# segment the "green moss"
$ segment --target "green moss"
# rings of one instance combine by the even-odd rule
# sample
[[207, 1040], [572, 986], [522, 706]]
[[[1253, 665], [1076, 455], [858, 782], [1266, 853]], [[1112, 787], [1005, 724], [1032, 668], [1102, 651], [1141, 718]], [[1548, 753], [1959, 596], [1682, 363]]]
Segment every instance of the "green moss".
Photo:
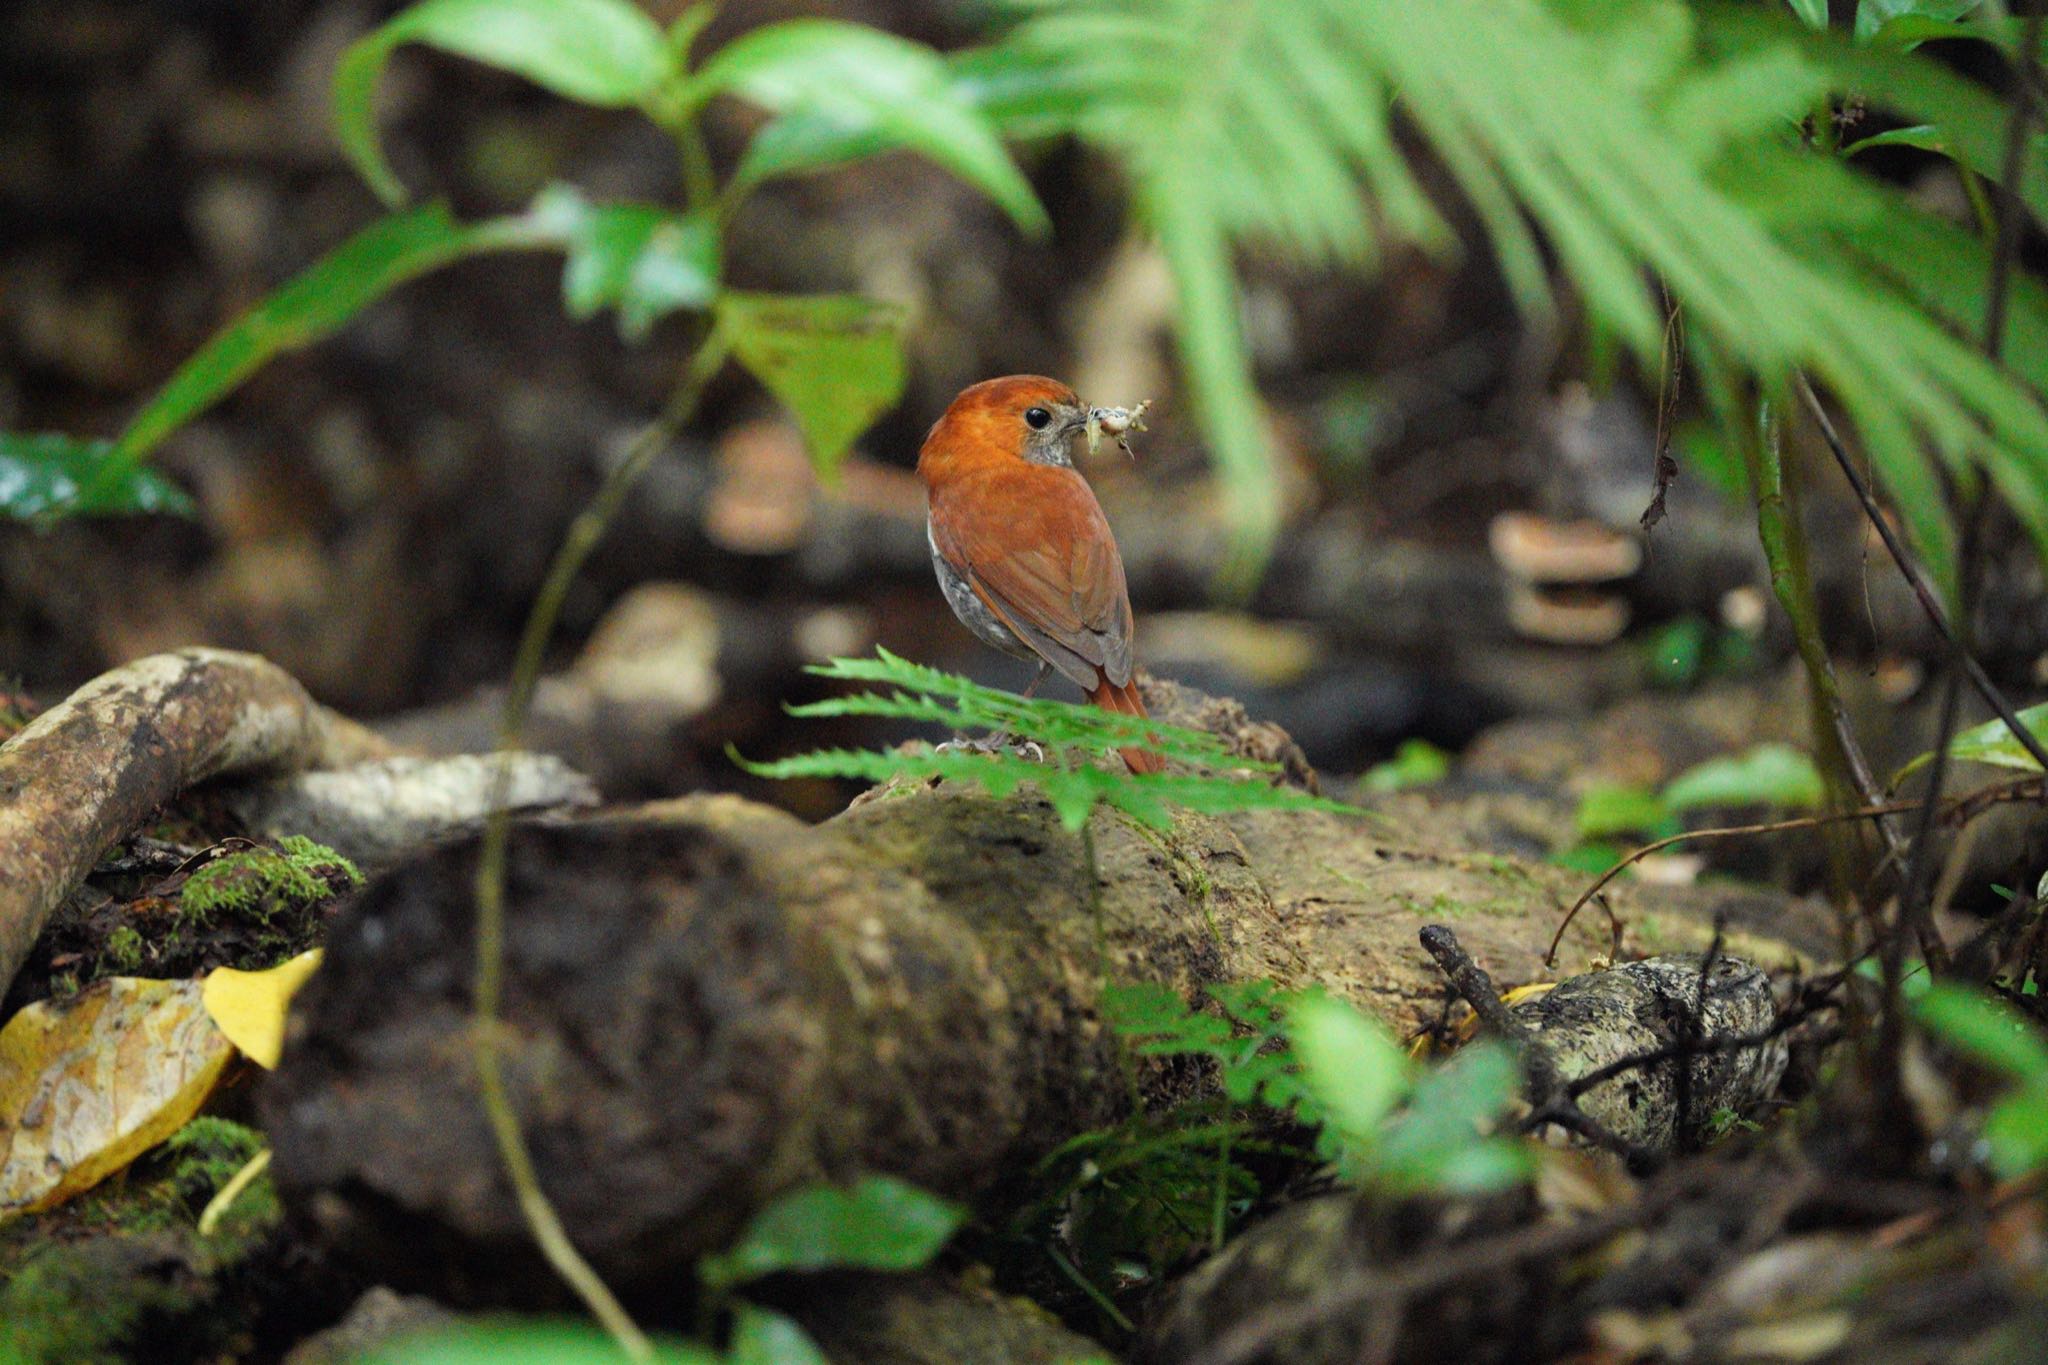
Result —
[[222, 856], [192, 874], [183, 887], [180, 903], [185, 913], [205, 923], [221, 913], [245, 916], [264, 923], [282, 910], [307, 907], [345, 889], [360, 885], [364, 877], [352, 862], [335, 851], [302, 836], [288, 836], [276, 848], [258, 847]]
[[196, 1202], [195, 1212], [264, 1147], [264, 1139], [255, 1129], [219, 1117], [203, 1116], [192, 1119], [166, 1142], [162, 1151], [170, 1162], [170, 1178], [177, 1186], [180, 1194]]
[[143, 936], [131, 926], [121, 925], [112, 930], [105, 939], [103, 952], [105, 963], [117, 971], [130, 972], [141, 964], [144, 945]]
[[262, 1136], [245, 1126], [213, 1117], [195, 1119], [123, 1175], [54, 1210], [16, 1220], [0, 1229], [0, 1362], [63, 1365], [153, 1359], [225, 1359], [245, 1332], [248, 1307], [223, 1298], [223, 1286], [239, 1267], [268, 1246], [282, 1214], [269, 1181], [257, 1180], [210, 1238], [197, 1235], [197, 1218], [213, 1195], [262, 1145]]
[[133, 1358], [126, 1345], [140, 1338], [147, 1319], [189, 1307], [191, 1293], [176, 1280], [121, 1272], [105, 1251], [113, 1244], [103, 1241], [76, 1246], [50, 1245], [23, 1264], [0, 1291], [0, 1360], [38, 1365], [119, 1363]]

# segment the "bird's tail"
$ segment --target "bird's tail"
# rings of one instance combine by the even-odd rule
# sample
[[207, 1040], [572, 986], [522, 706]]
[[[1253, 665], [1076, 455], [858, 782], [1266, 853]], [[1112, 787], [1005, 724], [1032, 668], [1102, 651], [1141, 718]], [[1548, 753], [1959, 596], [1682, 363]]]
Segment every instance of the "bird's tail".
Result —
[[[1134, 680], [1117, 687], [1104, 675], [1096, 689], [1089, 693], [1090, 702], [1107, 711], [1142, 718], [1148, 714], [1140, 697]], [[1159, 755], [1143, 749], [1127, 748], [1119, 751], [1133, 774], [1157, 773], [1164, 769], [1164, 761]]]

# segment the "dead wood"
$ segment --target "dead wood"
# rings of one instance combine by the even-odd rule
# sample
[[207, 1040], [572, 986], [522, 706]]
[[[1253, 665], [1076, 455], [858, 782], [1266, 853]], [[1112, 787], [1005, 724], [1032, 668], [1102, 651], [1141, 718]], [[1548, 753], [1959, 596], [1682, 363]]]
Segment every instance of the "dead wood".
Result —
[[[1407, 798], [1372, 816], [1263, 812], [1218, 819], [1184, 814], [1165, 836], [1099, 811], [1084, 842], [1028, 790], [1000, 800], [956, 787], [889, 786], [817, 828], [741, 799], [699, 797], [518, 831], [511, 848], [507, 1002], [509, 1079], [546, 1187], [585, 1254], [626, 1294], [654, 1304], [766, 1200], [800, 1182], [885, 1170], [950, 1196], [974, 1198], [1075, 1132], [1119, 1119], [1131, 1099], [1123, 1054], [1096, 1011], [1106, 983], [1159, 982], [1191, 995], [1204, 984], [1262, 977], [1289, 987], [1319, 983], [1413, 1032], [1439, 1015], [1444, 987], [1414, 936], [1424, 921], [1456, 915], [1464, 942], [1509, 984], [1538, 978], [1547, 932], [1576, 882], [1568, 873], [1478, 852], [1456, 832], [1465, 815]], [[302, 1220], [385, 1278], [476, 1301], [544, 1288], [479, 1110], [467, 1041], [475, 849], [468, 844], [439, 849], [373, 884], [335, 926], [326, 965], [301, 999], [284, 1065], [263, 1096], [280, 1189]], [[1619, 911], [1675, 947], [1702, 947], [1726, 906], [1713, 893], [1628, 887], [1614, 897]], [[1799, 958], [1785, 940], [1826, 943], [1828, 919], [1792, 900], [1746, 893], [1756, 913], [1742, 951], [1774, 966]], [[1608, 947], [1607, 926], [1591, 920], [1568, 936], [1564, 964], [1583, 968]], [[1227, 703], [1208, 717], [1244, 744], [1280, 743]], [[1156, 712], [1183, 722], [1214, 702], [1158, 692]], [[1162, 1071], [1138, 1077], [1155, 1100], [1188, 1082]]]
[[[306, 772], [241, 788], [228, 796], [226, 806], [247, 830], [271, 836], [302, 835], [329, 846], [367, 870], [382, 870], [426, 843], [480, 828], [497, 797], [514, 812], [597, 805], [599, 792], [589, 778], [552, 755], [516, 752], [505, 755], [469, 754], [433, 759], [399, 756], [328, 771]], [[502, 794], [498, 789], [500, 760], [507, 764]]]
[[147, 657], [103, 674], [39, 717], [0, 747], [0, 992], [10, 983], [47, 919], [111, 843], [129, 833], [186, 788], [213, 777], [286, 773], [381, 758], [390, 748], [367, 730], [315, 703], [296, 679], [258, 656], [216, 649], [190, 648]]

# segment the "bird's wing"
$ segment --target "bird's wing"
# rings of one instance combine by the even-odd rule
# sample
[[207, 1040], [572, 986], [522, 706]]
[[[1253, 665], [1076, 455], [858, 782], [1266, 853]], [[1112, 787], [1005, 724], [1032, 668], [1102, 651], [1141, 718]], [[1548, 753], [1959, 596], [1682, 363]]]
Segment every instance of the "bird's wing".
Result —
[[934, 543], [992, 610], [1035, 651], [1085, 690], [1094, 690], [1103, 676], [1120, 687], [1130, 680], [1132, 617], [1122, 562], [1105, 517], [1084, 479], [1074, 471], [1046, 466], [1006, 469], [980, 486], [964, 487], [933, 510]]

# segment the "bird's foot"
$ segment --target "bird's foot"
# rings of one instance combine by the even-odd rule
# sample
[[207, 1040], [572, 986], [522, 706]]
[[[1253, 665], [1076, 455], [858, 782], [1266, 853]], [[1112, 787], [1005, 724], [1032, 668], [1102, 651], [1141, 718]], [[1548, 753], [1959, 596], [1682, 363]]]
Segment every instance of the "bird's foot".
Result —
[[1047, 762], [1047, 755], [1042, 745], [1032, 740], [1019, 740], [1005, 732], [978, 739], [959, 738], [937, 745], [939, 752], [964, 752], [990, 755], [1008, 753], [1039, 763]]

